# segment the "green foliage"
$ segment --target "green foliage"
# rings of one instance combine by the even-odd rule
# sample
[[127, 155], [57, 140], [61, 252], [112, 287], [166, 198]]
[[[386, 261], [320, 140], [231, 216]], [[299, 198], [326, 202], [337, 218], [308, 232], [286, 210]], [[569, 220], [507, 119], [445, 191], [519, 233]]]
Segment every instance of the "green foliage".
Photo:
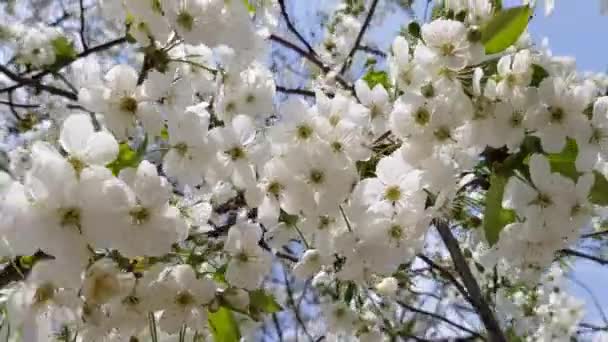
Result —
[[240, 332], [232, 311], [221, 305], [217, 311], [208, 311], [208, 321], [210, 329], [212, 333], [214, 342], [238, 342], [240, 339]]
[[144, 140], [138, 148], [137, 150], [133, 150], [127, 142], [119, 144], [119, 153], [117, 157], [114, 161], [107, 165], [114, 175], [118, 175], [122, 169], [130, 167], [136, 168], [143, 159], [147, 148], [148, 140], [147, 135]]
[[55, 55], [55, 60], [54, 67], [62, 66], [68, 64], [76, 58], [77, 56], [76, 50], [74, 48], [73, 43], [63, 36], [61, 36], [52, 40], [51, 42]]
[[388, 90], [390, 88], [390, 84], [388, 75], [386, 71], [376, 71], [372, 68], [364, 75], [363, 79], [368, 85], [371, 88], [375, 87], [377, 84], [381, 84], [384, 88]]
[[284, 309], [278, 304], [273, 296], [268, 294], [263, 290], [259, 289], [254, 291], [249, 292], [249, 301], [250, 299], [249, 310], [250, 314], [253, 319], [258, 320], [262, 318], [263, 314], [270, 314], [278, 312]]
[[532, 64], [533, 71], [532, 78], [530, 85], [534, 87], [538, 87], [543, 80], [550, 75], [548, 73], [542, 66], [536, 64]]
[[255, 14], [256, 10], [255, 6], [248, 0], [242, 0], [245, 6], [250, 14]]
[[498, 174], [493, 174], [490, 178], [490, 187], [487, 192], [486, 197], [486, 203], [483, 223], [485, 235], [487, 240], [490, 245], [494, 245], [498, 241], [500, 233], [506, 225], [515, 221], [515, 215], [512, 210], [504, 209], [502, 206], [502, 201], [504, 193], [504, 189], [507, 183], [508, 179], [506, 176]]
[[528, 6], [513, 7], [499, 12], [482, 28], [482, 36], [481, 41], [484, 45], [487, 54], [493, 54], [503, 51], [515, 43], [527, 27], [529, 18], [533, 11]]
[[421, 37], [421, 30], [420, 25], [419, 23], [415, 21], [412, 21], [408, 24], [407, 29], [409, 34], [414, 37], [420, 39]]
[[568, 139], [565, 147], [560, 153], [552, 154], [548, 154], [547, 158], [549, 161], [551, 166], [552, 172], [556, 172], [561, 174], [575, 181], [578, 179], [579, 174], [576, 169], [575, 162], [578, 154], [578, 150], [577, 146], [576, 141], [572, 139]]
[[[566, 146], [560, 153], [547, 155], [552, 171], [559, 173], [571, 179], [576, 182], [580, 174], [576, 169], [575, 163], [578, 153], [578, 148], [575, 140], [571, 139], [568, 139]], [[590, 192], [589, 199], [593, 204], [600, 205], [608, 205], [608, 181], [604, 175], [597, 171], [594, 171], [594, 183]]]

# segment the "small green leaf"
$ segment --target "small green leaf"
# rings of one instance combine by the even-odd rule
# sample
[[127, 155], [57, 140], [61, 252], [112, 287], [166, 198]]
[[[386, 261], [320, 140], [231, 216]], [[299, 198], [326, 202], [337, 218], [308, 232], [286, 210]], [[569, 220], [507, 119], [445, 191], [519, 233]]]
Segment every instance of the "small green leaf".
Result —
[[169, 135], [167, 127], [163, 127], [160, 133], [160, 138], [163, 140], [168, 141], [169, 137]]
[[140, 145], [137, 150], [133, 150], [127, 143], [121, 143], [119, 146], [119, 153], [116, 159], [105, 167], [109, 168], [112, 171], [114, 175], [118, 175], [122, 169], [130, 167], [136, 168], [143, 159], [147, 147], [148, 141], [147, 135], [144, 140]]
[[532, 12], [529, 6], [514, 7], [498, 12], [482, 29], [482, 36], [481, 41], [484, 45], [487, 54], [493, 54], [503, 51], [516, 42], [520, 36], [525, 30], [528, 24], [529, 18]]
[[551, 166], [552, 172], [556, 172], [561, 174], [571, 179], [576, 182], [579, 176], [579, 173], [576, 169], [575, 162], [578, 154], [578, 150], [576, 142], [574, 139], [568, 139], [567, 143], [562, 152], [554, 154], [548, 154], [547, 158], [549, 161]]
[[243, 0], [243, 2], [247, 9], [250, 14], [254, 14], [256, 11], [256, 9], [254, 5], [248, 0]]
[[222, 306], [215, 312], [208, 311], [208, 321], [210, 329], [212, 333], [214, 342], [238, 342], [240, 339], [240, 335], [239, 328], [235, 320], [233, 313], [227, 308]]
[[371, 69], [364, 75], [363, 79], [368, 85], [370, 89], [375, 87], [377, 84], [381, 84], [384, 88], [388, 90], [390, 88], [390, 84], [389, 79], [387, 72], [383, 71], [376, 71], [372, 69]]
[[499, 235], [503, 228], [508, 224], [515, 221], [515, 216], [514, 211], [502, 208], [502, 201], [504, 193], [504, 189], [507, 183], [508, 178], [502, 175], [494, 174], [490, 176], [490, 187], [486, 194], [486, 205], [483, 222], [485, 235], [488, 242], [492, 247], [499, 239]]
[[263, 290], [250, 291], [249, 296], [250, 302], [249, 306], [249, 310], [252, 318], [256, 319], [260, 319], [262, 314], [270, 314], [278, 312], [284, 309], [278, 304], [273, 296], [267, 293]]
[[594, 204], [598, 205], [607, 206], [608, 204], [608, 181], [604, 175], [597, 171], [594, 171], [595, 181], [594, 179], [594, 184], [590, 192], [590, 201]]
[[58, 66], [62, 66], [72, 61], [76, 58], [77, 54], [74, 48], [73, 43], [63, 36], [61, 36], [52, 40], [51, 42], [55, 55], [55, 61], [54, 65]]
[[530, 86], [535, 87], [539, 87], [540, 84], [545, 78], [549, 76], [548, 72], [541, 66], [537, 64], [532, 64], [532, 66], [533, 72], [531, 81]]
[[215, 281], [223, 284], [227, 284], [227, 281], [225, 277], [225, 273], [227, 269], [227, 264], [223, 265], [214, 272], [212, 276], [213, 280], [215, 280]]

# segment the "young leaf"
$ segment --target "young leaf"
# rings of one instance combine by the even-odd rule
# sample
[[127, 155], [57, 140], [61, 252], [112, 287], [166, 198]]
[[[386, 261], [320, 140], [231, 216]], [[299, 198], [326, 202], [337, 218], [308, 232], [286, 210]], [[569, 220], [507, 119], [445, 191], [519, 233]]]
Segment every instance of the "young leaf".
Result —
[[528, 24], [529, 18], [532, 12], [529, 6], [518, 6], [498, 12], [482, 29], [482, 34], [481, 41], [484, 45], [487, 54], [493, 54], [503, 51], [516, 42], [520, 36], [525, 30]]
[[137, 167], [143, 159], [147, 147], [148, 141], [147, 135], [144, 140], [137, 150], [133, 150], [127, 143], [121, 143], [119, 146], [119, 153], [116, 159], [105, 167], [109, 168], [112, 171], [114, 175], [118, 175], [121, 170], [128, 167]]
[[73, 43], [63, 36], [61, 36], [52, 40], [51, 42], [55, 55], [55, 61], [54, 66], [62, 66], [70, 62], [76, 58], [77, 54], [74, 48]]
[[269, 294], [262, 290], [250, 291], [249, 296], [250, 302], [249, 306], [249, 310], [252, 318], [257, 319], [261, 317], [261, 314], [270, 314], [278, 312], [284, 309], [276, 302], [273, 296]]
[[381, 84], [385, 89], [389, 89], [390, 88], [390, 84], [389, 80], [388, 75], [385, 71], [376, 71], [372, 69], [367, 72], [363, 78], [363, 79], [368, 85], [370, 89], [371, 89], [377, 85], [377, 84]]
[[502, 208], [502, 201], [504, 193], [504, 189], [507, 183], [508, 178], [502, 175], [497, 174], [493, 174], [490, 179], [490, 187], [487, 192], [486, 197], [486, 205], [483, 222], [484, 230], [487, 241], [492, 246], [498, 241], [501, 230], [508, 224], [515, 221], [515, 216], [512, 210]]
[[547, 157], [549, 161], [551, 166], [552, 172], [556, 172], [561, 174], [571, 179], [576, 182], [580, 173], [576, 169], [575, 162], [578, 154], [578, 150], [576, 142], [574, 139], [568, 139], [565, 147], [560, 153], [552, 154], [548, 154]]
[[594, 184], [590, 192], [590, 202], [597, 205], [606, 206], [608, 205], [608, 181], [604, 175], [599, 172], [594, 171], [595, 181], [594, 179]]
[[208, 311], [208, 321], [210, 329], [212, 333], [214, 342], [238, 342], [240, 339], [240, 335], [239, 328], [235, 320], [232, 312], [227, 308], [222, 306], [215, 312]]

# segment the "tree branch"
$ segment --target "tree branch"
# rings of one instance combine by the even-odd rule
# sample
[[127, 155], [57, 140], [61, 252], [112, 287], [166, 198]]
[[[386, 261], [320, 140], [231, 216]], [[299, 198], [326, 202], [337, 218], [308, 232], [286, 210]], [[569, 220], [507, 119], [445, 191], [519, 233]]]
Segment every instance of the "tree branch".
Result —
[[54, 95], [62, 96], [71, 100], [77, 100], [77, 95], [69, 91], [59, 88], [52, 86], [45, 85], [41, 83], [36, 79], [31, 79], [22, 77], [12, 72], [11, 70], [4, 66], [0, 65], [0, 72], [4, 73], [8, 77], [12, 80], [18, 83], [17, 85], [0, 90], [0, 92], [10, 92], [20, 87], [25, 86], [31, 87], [41, 91], [45, 91]]
[[281, 9], [281, 13], [286, 23], [288, 28], [298, 39], [301, 42], [305, 45], [309, 53], [314, 54], [312, 55], [318, 56], [318, 55], [311, 45], [295, 27], [293, 23], [291, 21], [286, 9], [285, 0], [278, 0]]
[[86, 41], [85, 34], [85, 10], [83, 2], [85, 2], [83, 0], [79, 0], [80, 14], [80, 38], [82, 46], [85, 51], [88, 50], [88, 45]]
[[379, 49], [374, 48], [369, 46], [363, 45], [362, 44], [356, 49], [363, 51], [376, 55], [380, 57], [385, 58], [387, 57], [387, 54]]
[[[30, 83], [54, 72], [59, 72], [63, 68], [69, 65], [75, 61], [88, 55], [108, 49], [126, 42], [126, 38], [122, 37], [99, 45], [89, 49], [85, 50], [76, 56], [75, 58], [57, 66], [54, 70], [49, 69], [43, 70], [38, 73], [34, 75], [30, 78], [24, 80], [30, 80]], [[21, 87], [29, 85], [29, 84], [22, 83], [15, 80], [18, 84], [2, 89], [0, 89], [0, 93], [12, 91]], [[53, 93], [47, 89], [45, 89], [44, 87], [41, 89]], [[14, 80], [9, 74], [6, 75], [10, 78]], [[0, 71], [6, 74], [4, 70], [0, 69]], [[56, 94], [54, 95], [66, 96], [64, 95]]]
[[287, 94], [293, 94], [305, 96], [310, 97], [314, 97], [316, 96], [315, 92], [310, 90], [304, 89], [292, 88], [288, 88], [281, 86], [276, 86], [276, 90], [279, 92]]
[[[272, 34], [269, 39], [278, 43], [296, 52], [314, 64], [322, 70], [326, 74], [332, 70], [322, 62], [317, 56], [312, 54], [308, 52], [291, 42], [285, 39], [274, 34]], [[353, 86], [348, 83], [341, 75], [337, 74], [335, 77], [337, 82], [350, 91], [353, 92], [354, 90]]]
[[438, 231], [441, 238], [449, 252], [456, 270], [462, 279], [471, 300], [471, 303], [476, 310], [488, 332], [490, 341], [503, 342], [507, 342], [506, 338], [503, 333], [498, 322], [495, 317], [493, 312], [484, 297], [478, 284], [471, 271], [456, 239], [453, 235], [451, 231], [448, 223], [444, 221], [436, 220], [434, 225]]
[[486, 339], [477, 332], [470, 329], [447, 318], [441, 315], [431, 312], [419, 309], [412, 306], [403, 302], [398, 300], [397, 303], [404, 308], [408, 310], [419, 314], [428, 316], [446, 323], [461, 330], [471, 334], [476, 337], [484, 340]]
[[559, 251], [560, 254], [567, 256], [573, 256], [589, 260], [597, 263], [603, 265], [608, 265], [608, 260], [592, 255], [588, 254], [578, 251], [570, 249], [564, 249]]
[[378, 3], [378, 0], [373, 0], [370, 9], [360, 30], [354, 44], [342, 66], [340, 70], [339, 74], [343, 74], [350, 64], [353, 57], [360, 45], [363, 37], [370, 24]]

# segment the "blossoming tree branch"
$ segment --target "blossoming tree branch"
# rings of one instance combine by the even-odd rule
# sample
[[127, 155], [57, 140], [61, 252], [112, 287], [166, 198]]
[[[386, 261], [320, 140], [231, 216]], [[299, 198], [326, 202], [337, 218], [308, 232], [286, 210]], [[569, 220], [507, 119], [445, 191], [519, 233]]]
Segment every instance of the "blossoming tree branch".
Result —
[[[597, 250], [605, 247], [608, 188], [608, 76], [578, 72], [573, 58], [553, 56], [546, 45], [533, 42], [526, 28], [544, 10], [537, 3], [503, 4], [501, 0], [431, 0], [413, 8], [413, 1], [357, 0], [314, 2], [287, 0], [7, 0], [0, 3], [0, 247], [0, 339], [8, 341], [222, 341], [574, 341], [605, 341], [608, 321], [601, 311], [600, 324], [584, 320], [586, 306], [565, 287], [577, 259], [608, 266]], [[401, 30], [379, 38], [373, 31], [394, 20], [397, 13]], [[553, 0], [544, 3], [547, 14], [553, 7]]]

